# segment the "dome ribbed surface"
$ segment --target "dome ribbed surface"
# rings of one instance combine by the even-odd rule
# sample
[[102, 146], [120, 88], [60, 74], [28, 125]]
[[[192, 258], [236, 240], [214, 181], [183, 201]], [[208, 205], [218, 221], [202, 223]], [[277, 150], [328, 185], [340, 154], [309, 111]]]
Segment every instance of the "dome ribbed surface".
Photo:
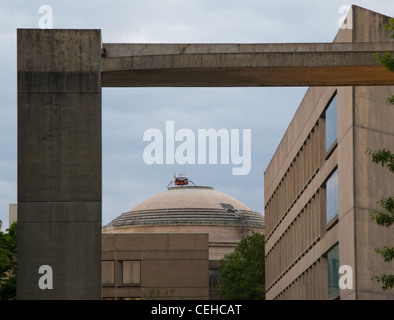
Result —
[[221, 192], [216, 191], [211, 187], [189, 186], [171, 187], [166, 191], [153, 196], [143, 201], [134, 207], [131, 211], [124, 213], [109, 223], [105, 228], [113, 228], [125, 226], [157, 225], [170, 224], [215, 224], [219, 225], [238, 224], [254, 226], [264, 226], [264, 219], [261, 214], [253, 211], [247, 206], [238, 200]]

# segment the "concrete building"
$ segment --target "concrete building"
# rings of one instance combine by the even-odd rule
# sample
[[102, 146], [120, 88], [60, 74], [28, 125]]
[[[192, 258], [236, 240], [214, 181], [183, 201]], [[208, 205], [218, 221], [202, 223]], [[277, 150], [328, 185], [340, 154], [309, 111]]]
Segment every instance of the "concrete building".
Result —
[[[18, 260], [17, 299], [101, 299], [102, 204], [101, 87], [152, 87], [313, 86], [346, 86], [337, 88], [338, 110], [337, 146], [331, 149], [331, 157], [314, 159], [316, 167], [307, 172], [305, 165], [300, 166], [301, 156], [305, 164], [310, 162], [301, 150], [309, 150], [310, 156], [320, 153], [311, 151], [310, 142], [321, 143], [318, 139], [324, 120], [319, 120], [328, 101], [332, 98], [336, 87], [310, 89], [306, 97], [265, 175], [265, 192], [266, 210], [272, 217], [267, 245], [267, 262], [272, 264], [279, 255], [273, 251], [276, 244], [285, 243], [279, 240], [294, 219], [297, 208], [317, 198], [317, 185], [322, 188], [325, 180], [338, 164], [338, 180], [340, 185], [338, 222], [331, 226], [332, 232], [313, 234], [319, 236], [319, 244], [309, 251], [318, 257], [293, 268], [280, 266], [272, 268], [267, 281], [268, 297], [276, 297], [285, 289], [288, 277], [292, 282], [305, 270], [320, 258], [326, 246], [334, 243], [326, 237], [333, 237], [340, 241], [339, 258], [341, 264], [346, 262], [354, 268], [356, 289], [341, 293], [341, 297], [361, 298], [381, 295], [369, 280], [369, 272], [382, 267], [370, 253], [370, 246], [392, 239], [379, 229], [379, 240], [372, 240], [369, 235], [375, 227], [359, 211], [366, 212], [373, 207], [381, 192], [394, 189], [386, 173], [376, 168], [370, 170], [370, 161], [362, 156], [366, 147], [392, 147], [392, 110], [384, 102], [385, 97], [391, 94], [394, 74], [383, 69], [373, 56], [374, 52], [394, 51], [394, 42], [389, 40], [389, 32], [382, 32], [381, 27], [388, 18], [357, 7], [353, 7], [353, 29], [340, 30], [335, 43], [259, 44], [122, 44], [102, 42], [101, 30], [17, 29], [18, 117]], [[36, 281], [42, 266], [51, 266], [57, 283], [52, 290], [42, 290]], [[274, 203], [288, 204], [273, 194], [296, 194], [299, 199], [290, 201], [291, 212], [274, 210]], [[284, 192], [279, 184], [288, 171], [299, 184]], [[372, 88], [350, 86], [382, 86]], [[341, 228], [354, 226], [345, 232]]]
[[[378, 226], [369, 218], [369, 212], [377, 208], [377, 202], [382, 196], [394, 195], [394, 177], [384, 168], [371, 162], [371, 157], [365, 154], [367, 149], [375, 150], [384, 148], [394, 151], [394, 106], [385, 102], [386, 98], [394, 94], [394, 86], [362, 86], [352, 87], [329, 86], [309, 88], [265, 172], [266, 266], [266, 299], [394, 299], [394, 291], [381, 291], [381, 285], [370, 278], [381, 273], [393, 273], [393, 263], [386, 263], [373, 249], [394, 244], [393, 230]], [[389, 41], [389, 33], [383, 30], [383, 24], [388, 22], [389, 17], [359, 7], [353, 6], [347, 21], [352, 21], [352, 28], [339, 30], [333, 42], [347, 42], [351, 43]], [[338, 286], [339, 277], [348, 276], [347, 286], [343, 289]], [[339, 273], [339, 266], [351, 266], [346, 272]]]
[[[12, 223], [17, 221], [17, 204], [9, 204], [9, 216], [8, 227], [10, 227]], [[3, 223], [0, 219], [0, 233], [2, 230], [2, 225]]]
[[[100, 70], [101, 30], [95, 30], [17, 29], [18, 114], [18, 166], [17, 189], [18, 216], [17, 299], [23, 300], [38, 299], [101, 299], [101, 291], [102, 163], [101, 140], [101, 76]], [[50, 266], [53, 271], [54, 287], [50, 290], [42, 290], [38, 284], [41, 266]]]
[[12, 223], [17, 221], [17, 204], [9, 204], [9, 225], [10, 227]]
[[192, 233], [152, 233], [134, 234], [108, 233], [103, 235], [102, 272], [102, 299], [133, 300], [138, 299], [209, 299], [208, 279], [209, 275], [208, 250], [208, 234]]
[[[114, 236], [118, 234], [172, 234], [176, 233], [189, 234], [194, 234], [198, 233], [207, 234], [209, 243], [209, 288], [209, 296], [211, 300], [217, 298], [217, 289], [220, 277], [218, 270], [220, 261], [226, 253], [231, 253], [242, 237], [253, 232], [264, 233], [264, 217], [259, 213], [252, 210], [247, 206], [235, 198], [215, 190], [211, 187], [193, 186], [183, 186], [179, 187], [169, 187], [168, 190], [153, 196], [143, 201], [128, 212], [124, 213], [106, 225], [103, 229], [103, 236], [105, 240], [108, 233]], [[103, 245], [104, 255], [107, 249], [104, 240]], [[134, 250], [131, 243], [130, 250]]]

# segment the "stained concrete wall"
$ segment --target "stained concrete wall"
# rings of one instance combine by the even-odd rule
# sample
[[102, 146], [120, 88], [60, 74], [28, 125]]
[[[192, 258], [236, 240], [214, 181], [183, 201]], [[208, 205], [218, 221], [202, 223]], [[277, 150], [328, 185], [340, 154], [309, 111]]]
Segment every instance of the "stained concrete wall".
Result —
[[223, 258], [225, 254], [232, 252], [245, 233], [247, 235], [253, 232], [264, 233], [264, 227], [252, 227], [248, 226], [244, 228], [239, 225], [210, 225], [198, 224], [192, 225], [178, 224], [174, 225], [168, 224], [164, 224], [160, 225], [140, 225], [126, 226], [114, 228], [104, 228], [102, 233], [180, 233], [209, 233], [209, 260], [219, 260]]
[[[394, 86], [371, 87], [362, 86], [354, 87], [353, 114], [353, 133], [354, 147], [353, 151], [354, 163], [354, 217], [356, 280], [356, 299], [394, 299], [393, 291], [383, 291], [380, 284], [372, 279], [372, 275], [378, 275], [382, 273], [391, 274], [393, 270], [393, 263], [384, 262], [382, 257], [375, 252], [375, 248], [381, 248], [385, 245], [392, 245], [394, 241], [392, 229], [381, 227], [371, 220], [369, 213], [375, 209], [379, 209], [377, 203], [381, 198], [394, 195], [394, 175], [385, 168], [371, 162], [371, 157], [365, 154], [366, 149], [376, 150], [384, 148], [394, 152], [394, 128], [392, 119], [394, 119], [394, 106], [386, 102], [386, 98], [391, 97], [394, 93]], [[361, 8], [357, 8], [357, 13], [353, 21], [354, 25], [352, 36], [353, 43], [377, 41], [390, 41], [390, 31], [382, 29], [382, 25], [388, 22], [389, 17]]]
[[[319, 238], [295, 263], [280, 271], [277, 282], [271, 277], [266, 278], [267, 291], [267, 299], [327, 299], [327, 261], [324, 254], [334, 245], [339, 242], [339, 265], [350, 265], [353, 270], [353, 288], [340, 290], [340, 299], [393, 299], [393, 293], [380, 289], [381, 285], [371, 279], [373, 274], [392, 273], [392, 263], [385, 263], [381, 257], [374, 252], [374, 248], [392, 244], [394, 240], [392, 230], [378, 226], [369, 218], [369, 212], [377, 207], [376, 203], [380, 197], [394, 194], [394, 179], [385, 168], [372, 164], [369, 156], [364, 153], [368, 148], [375, 150], [381, 148], [394, 150], [394, 133], [392, 123], [394, 107], [384, 101], [394, 93], [394, 86], [358, 86], [356, 87], [342, 87], [310, 88], [304, 98], [265, 173], [265, 203], [267, 204], [293, 160], [336, 89], [338, 93], [338, 131], [337, 146], [330, 155], [326, 155], [316, 174], [309, 183], [301, 188], [299, 197], [287, 213], [278, 214], [279, 219], [271, 224], [270, 217], [266, 216], [267, 225], [279, 224], [275, 230], [267, 229], [266, 253], [279, 244], [284, 233], [290, 231], [295, 220], [304, 206], [317, 192], [322, 193], [325, 180], [336, 166], [338, 166], [339, 209], [338, 218], [334, 225], [326, 225], [325, 200], [320, 209], [321, 228]], [[389, 17], [355, 6], [351, 10], [353, 24], [352, 29], [340, 29], [334, 41], [340, 42], [389, 41], [389, 32], [382, 30], [383, 24], [388, 22]], [[276, 256], [267, 257], [267, 264], [275, 267], [275, 259], [282, 261], [283, 257], [291, 254], [292, 247], [288, 247]], [[302, 233], [296, 241], [302, 241]]]
[[[150, 289], [160, 290], [161, 299], [169, 298], [188, 299], [209, 299], [209, 272], [208, 249], [208, 233], [163, 233], [115, 234], [105, 233], [103, 237], [103, 261], [114, 261], [115, 268], [114, 285], [103, 285], [103, 298], [113, 298], [117, 299], [132, 298], [151, 298]], [[140, 261], [141, 266], [140, 273], [140, 285], [127, 285], [122, 283], [121, 261], [128, 260]]]
[[[101, 185], [102, 181], [101, 150], [101, 81], [100, 66], [101, 34], [100, 30], [50, 30], [18, 29], [17, 34], [18, 92], [18, 246], [17, 269], [17, 299], [101, 299]], [[49, 265], [53, 272], [53, 289], [39, 289], [38, 280], [46, 274], [38, 274], [41, 265]]]
[[394, 196], [394, 175], [386, 168], [371, 162], [371, 156], [364, 154], [367, 149], [373, 150], [384, 149], [394, 151], [394, 127], [391, 122], [394, 117], [394, 106], [385, 102], [386, 98], [394, 94], [394, 87], [381, 87], [372, 89], [371, 87], [356, 87], [354, 98], [354, 154], [355, 232], [356, 245], [355, 250], [357, 271], [355, 275], [357, 279], [357, 293], [359, 299], [394, 299], [394, 294], [380, 290], [382, 285], [371, 279], [373, 275], [380, 275], [381, 273], [392, 274], [394, 266], [393, 262], [383, 262], [383, 258], [375, 252], [375, 248], [382, 248], [386, 245], [392, 245], [394, 241], [393, 229], [379, 226], [370, 219], [370, 211], [381, 209], [377, 203], [382, 197]]
[[[154, 57], [125, 57], [104, 59], [102, 70], [100, 58], [101, 37], [99, 30], [44, 30], [24, 29], [18, 30], [18, 218], [19, 222], [17, 299], [100, 299], [101, 209], [101, 86], [177, 86], [294, 85], [380, 85], [392, 83], [393, 75], [377, 68], [377, 62], [371, 57], [366, 58], [371, 69], [365, 67], [365, 41], [386, 41], [387, 32], [381, 32], [381, 26], [388, 18], [353, 5], [353, 31], [338, 34], [337, 41], [353, 41], [346, 53], [284, 52], [274, 52], [255, 54], [251, 53], [183, 54]], [[355, 250], [350, 246], [340, 250], [340, 260], [349, 256], [349, 263], [356, 268], [356, 289], [348, 296], [352, 298], [378, 297], [377, 288], [372, 288], [368, 273], [376, 270], [374, 263], [380, 267], [377, 258], [368, 262], [364, 250], [378, 244], [374, 239], [379, 231], [359, 210], [368, 211], [372, 205], [364, 203], [363, 194], [372, 190], [373, 198], [384, 191], [393, 192], [392, 180], [388, 179], [381, 184], [372, 173], [371, 181], [355, 176], [352, 183], [345, 182], [346, 192], [339, 196], [352, 195], [355, 206], [352, 212], [352, 203], [340, 203], [340, 208], [351, 208], [345, 222], [333, 227], [321, 245], [310, 251], [311, 259], [298, 269], [303, 271], [336, 239], [348, 245], [355, 239]], [[363, 111], [355, 110], [364, 104], [369, 111], [377, 107], [373, 98], [374, 87], [354, 88], [353, 112], [352, 135], [346, 137], [347, 145], [353, 144], [351, 158], [347, 148], [339, 146], [325, 166], [304, 195], [311, 191], [335, 163], [347, 158], [345, 166], [355, 173], [365, 170], [370, 165], [363, 152], [367, 145], [392, 147], [392, 128], [386, 128], [392, 109], [386, 106], [375, 120], [363, 117]], [[286, 163], [293, 159], [298, 150], [291, 142], [299, 134], [309, 134], [302, 121], [293, 121], [266, 174], [265, 199], [275, 188], [273, 181], [281, 178], [279, 172], [287, 170]], [[38, 271], [41, 264], [53, 267], [53, 289], [41, 290], [37, 284], [41, 276]], [[308, 93], [304, 101], [317, 101], [331, 91], [318, 88]], [[306, 61], [309, 55], [313, 56], [310, 77], [299, 81], [300, 70], [307, 72]], [[361, 54], [352, 51], [356, 42], [364, 42]], [[388, 87], [375, 93], [386, 94], [390, 91]], [[264, 82], [269, 75], [274, 77], [273, 82]], [[348, 227], [353, 232], [342, 238]], [[353, 66], [356, 61], [359, 67], [348, 69], [349, 63]], [[317, 119], [307, 117], [308, 125]], [[393, 238], [384, 235], [385, 242]], [[345, 221], [345, 217], [340, 214], [338, 219]], [[376, 127], [374, 121], [385, 125]], [[180, 72], [188, 65], [187, 73]], [[320, 64], [323, 59], [325, 63], [322, 70]], [[155, 73], [157, 82], [151, 77]], [[213, 75], [207, 81], [207, 74]], [[102, 76], [109, 78], [102, 82]], [[360, 83], [360, 74], [364, 75]], [[376, 171], [377, 176], [384, 175]]]
[[109, 56], [103, 60], [102, 69], [102, 87], [211, 87], [258, 86], [284, 86], [387, 85], [393, 82], [394, 75], [383, 71], [372, 53], [379, 52], [392, 51], [394, 44], [388, 42], [374, 43], [322, 43], [276, 44], [222, 44], [213, 49], [213, 44], [178, 44], [152, 45], [130, 44], [104, 44]]

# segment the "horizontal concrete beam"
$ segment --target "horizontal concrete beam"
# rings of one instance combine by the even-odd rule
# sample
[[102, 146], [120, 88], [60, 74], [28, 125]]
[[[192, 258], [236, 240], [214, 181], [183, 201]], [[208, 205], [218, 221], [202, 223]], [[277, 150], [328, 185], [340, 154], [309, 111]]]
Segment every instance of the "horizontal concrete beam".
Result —
[[102, 68], [101, 73], [102, 87], [210, 87], [281, 86], [330, 86], [375, 85], [392, 85], [394, 81], [394, 74], [387, 71], [381, 66], [374, 56], [375, 52], [383, 53], [387, 51], [394, 52], [394, 43], [389, 42], [369, 43], [310, 43], [280, 44], [112, 44], [104, 43], [102, 47], [106, 49], [107, 57], [102, 59]]

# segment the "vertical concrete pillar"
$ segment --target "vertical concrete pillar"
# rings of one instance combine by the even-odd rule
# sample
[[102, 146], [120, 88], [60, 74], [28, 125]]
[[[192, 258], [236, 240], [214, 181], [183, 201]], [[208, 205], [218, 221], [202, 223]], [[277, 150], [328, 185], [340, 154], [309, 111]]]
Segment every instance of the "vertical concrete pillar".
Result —
[[101, 212], [102, 190], [101, 117], [101, 89], [100, 66], [101, 34], [100, 30], [53, 30], [17, 29], [18, 95], [18, 234], [17, 275], [17, 299], [101, 299]]
[[[374, 151], [380, 149], [394, 150], [394, 129], [392, 120], [394, 116], [394, 110], [392, 105], [385, 101], [394, 94], [394, 86], [358, 86], [353, 88], [353, 129], [354, 189], [354, 237], [355, 267], [354, 271], [355, 285], [355, 300], [394, 299], [394, 291], [390, 290], [385, 291], [381, 290], [382, 285], [372, 278], [373, 275], [379, 275], [383, 273], [392, 274], [393, 268], [392, 263], [384, 262], [383, 258], [375, 252], [375, 248], [382, 248], [386, 245], [393, 245], [394, 238], [392, 230], [377, 225], [370, 217], [370, 211], [380, 209], [377, 203], [381, 198], [393, 195], [394, 185], [394, 178], [387, 168], [371, 163], [371, 157], [364, 153], [368, 149]], [[390, 41], [390, 30], [383, 30], [383, 25], [389, 22], [390, 17], [355, 6], [353, 6], [353, 25], [352, 42], [367, 42]]]

